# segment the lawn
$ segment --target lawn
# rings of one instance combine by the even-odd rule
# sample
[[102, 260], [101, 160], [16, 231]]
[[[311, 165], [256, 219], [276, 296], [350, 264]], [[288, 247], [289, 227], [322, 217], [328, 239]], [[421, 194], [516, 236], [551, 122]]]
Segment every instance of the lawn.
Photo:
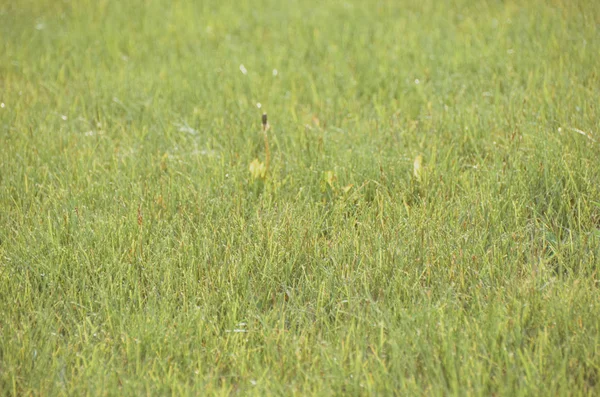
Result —
[[[253, 0], [222, 1], [0, 0], [0, 396], [42, 395], [442, 395], [505, 396], [598, 395], [600, 391], [600, 4], [594, 0], [471, 1], [401, 0]], [[268, 113], [268, 128], [262, 127], [262, 112]]]

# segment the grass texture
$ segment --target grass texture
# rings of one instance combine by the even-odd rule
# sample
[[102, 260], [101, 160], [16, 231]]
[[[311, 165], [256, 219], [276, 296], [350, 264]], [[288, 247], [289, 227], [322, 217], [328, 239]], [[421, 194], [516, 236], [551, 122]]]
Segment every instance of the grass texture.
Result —
[[[0, 11], [0, 395], [458, 395], [483, 396], [598, 395], [600, 387], [600, 3], [591, 0], [503, 1], [432, 0], [230, 1], [1, 0]], [[262, 112], [268, 113], [268, 129], [261, 125]]]

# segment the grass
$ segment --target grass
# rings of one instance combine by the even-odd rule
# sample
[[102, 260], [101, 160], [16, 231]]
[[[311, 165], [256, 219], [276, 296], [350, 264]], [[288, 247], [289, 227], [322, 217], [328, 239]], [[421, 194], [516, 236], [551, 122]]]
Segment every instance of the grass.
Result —
[[[600, 7], [594, 0], [472, 1], [251, 1], [75, 1], [25, 0], [0, 4], [0, 395], [247, 395], [594, 395], [600, 393], [600, 94]], [[268, 164], [261, 121], [262, 111], [269, 113]]]

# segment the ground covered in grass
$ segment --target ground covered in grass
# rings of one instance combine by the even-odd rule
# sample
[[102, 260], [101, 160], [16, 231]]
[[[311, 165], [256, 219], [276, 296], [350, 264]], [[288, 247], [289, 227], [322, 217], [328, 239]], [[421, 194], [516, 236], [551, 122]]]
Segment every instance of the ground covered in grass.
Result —
[[[63, 1], [25, 0], [0, 4], [0, 395], [337, 394], [579, 395], [600, 393], [600, 5], [595, 1], [358, 1]], [[265, 138], [261, 125], [262, 111], [268, 112], [270, 127]]]

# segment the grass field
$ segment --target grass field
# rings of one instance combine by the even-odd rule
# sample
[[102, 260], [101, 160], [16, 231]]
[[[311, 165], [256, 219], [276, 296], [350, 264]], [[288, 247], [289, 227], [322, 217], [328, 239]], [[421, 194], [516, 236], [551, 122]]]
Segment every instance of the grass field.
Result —
[[[502, 1], [296, 0], [116, 1], [0, 0], [0, 395], [444, 395], [503, 396], [598, 395], [600, 387], [600, 3], [593, 0]], [[270, 127], [264, 135], [261, 113], [268, 112]]]

